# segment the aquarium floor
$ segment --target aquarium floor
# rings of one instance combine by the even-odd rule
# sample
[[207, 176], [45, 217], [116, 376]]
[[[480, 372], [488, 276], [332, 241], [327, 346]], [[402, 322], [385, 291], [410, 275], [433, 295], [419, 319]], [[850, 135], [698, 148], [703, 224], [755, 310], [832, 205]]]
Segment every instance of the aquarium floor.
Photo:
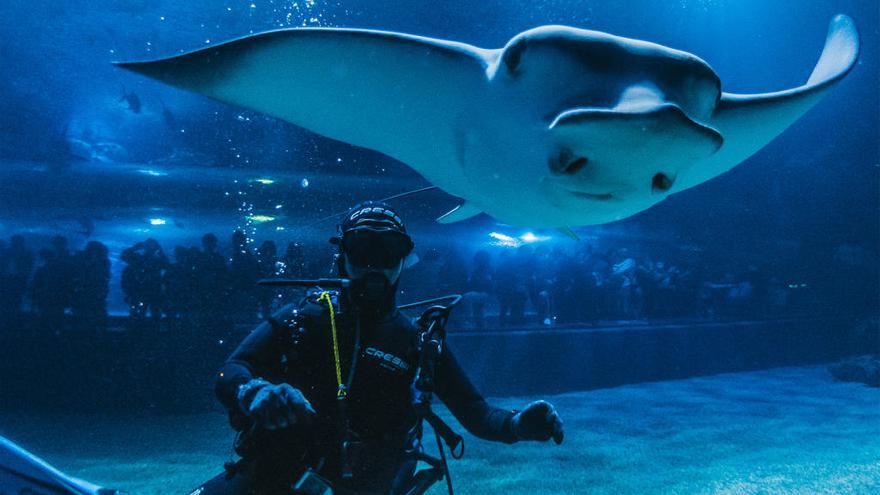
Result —
[[[880, 493], [880, 391], [856, 384], [833, 382], [823, 367], [778, 369], [630, 386], [550, 397], [565, 420], [566, 438], [562, 446], [533, 443], [503, 446], [468, 438], [466, 457], [450, 465], [458, 494], [551, 494], [620, 493], [753, 494]], [[222, 414], [140, 417], [67, 416], [60, 414], [49, 416], [24, 416], [10, 413], [0, 414], [0, 432], [70, 474], [108, 486], [125, 489], [133, 495], [183, 494], [218, 472], [230, 453], [230, 434]], [[519, 407], [531, 398], [493, 400], [502, 407]], [[445, 486], [437, 485], [430, 493], [445, 494]]]

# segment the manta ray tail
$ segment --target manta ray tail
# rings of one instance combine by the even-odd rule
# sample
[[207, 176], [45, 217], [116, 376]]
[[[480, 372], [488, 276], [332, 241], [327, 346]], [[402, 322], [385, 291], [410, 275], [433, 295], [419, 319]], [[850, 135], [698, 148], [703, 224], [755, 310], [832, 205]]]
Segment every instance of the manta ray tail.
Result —
[[853, 67], [859, 55], [859, 36], [852, 19], [844, 15], [837, 15], [831, 22], [823, 51], [807, 82], [802, 86], [778, 92], [745, 95], [741, 94], [723, 93], [709, 125], [719, 130], [724, 139], [724, 144], [718, 152], [677, 178], [673, 192], [677, 192], [701, 183], [725, 172], [757, 151], [782, 132], [817, 103], [831, 87], [841, 80]]

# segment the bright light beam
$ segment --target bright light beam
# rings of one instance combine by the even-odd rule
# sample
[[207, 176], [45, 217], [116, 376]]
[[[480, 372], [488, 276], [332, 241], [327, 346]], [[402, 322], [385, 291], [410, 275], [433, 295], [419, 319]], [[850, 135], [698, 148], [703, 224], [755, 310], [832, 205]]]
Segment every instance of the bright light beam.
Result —
[[496, 232], [492, 232], [488, 235], [497, 241], [494, 244], [501, 246], [517, 247], [523, 243], [517, 239], [507, 235]]
[[542, 242], [550, 239], [550, 236], [538, 236], [531, 232], [527, 232], [519, 237], [520, 240], [526, 243]]
[[259, 224], [274, 221], [276, 217], [265, 215], [252, 215], [245, 217], [251, 222]]

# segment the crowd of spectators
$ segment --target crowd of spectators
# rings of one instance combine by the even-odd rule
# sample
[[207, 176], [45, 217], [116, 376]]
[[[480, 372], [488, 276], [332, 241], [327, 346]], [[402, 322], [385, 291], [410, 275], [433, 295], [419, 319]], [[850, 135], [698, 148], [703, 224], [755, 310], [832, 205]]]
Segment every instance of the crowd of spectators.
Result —
[[[566, 246], [541, 244], [485, 249], [466, 253], [453, 249], [427, 248], [419, 262], [402, 275], [402, 303], [456, 292], [465, 295], [462, 310], [456, 311], [458, 329], [519, 326], [551, 326], [563, 324], [599, 324], [605, 321], [658, 320], [719, 317], [756, 318], [803, 310], [817, 291], [805, 284], [794, 284], [755, 264], [704, 264], [694, 257], [637, 253], [624, 246], [597, 251], [591, 243], [581, 242]], [[301, 243], [289, 242], [282, 254], [273, 240], [266, 240], [254, 249], [242, 231], [234, 231], [226, 250], [214, 234], [204, 234], [200, 246], [175, 246], [170, 260], [157, 240], [147, 239], [123, 250], [118, 257], [123, 265], [119, 288], [129, 312], [127, 327], [173, 329], [255, 322], [270, 315], [279, 306], [294, 299], [294, 294], [256, 285], [257, 279], [274, 277], [317, 278], [330, 274], [313, 272], [328, 252], [306, 254]], [[66, 328], [98, 331], [108, 328], [107, 298], [111, 290], [111, 261], [106, 245], [90, 240], [81, 251], [70, 252], [67, 239], [58, 235], [35, 257], [21, 235], [0, 241], [0, 325], [28, 318], [39, 328], [60, 332]], [[838, 250], [834, 261], [842, 263], [855, 258], [850, 252]], [[845, 276], [853, 280], [857, 271]]]
[[[257, 279], [280, 276], [304, 277], [305, 257], [301, 245], [293, 241], [279, 258], [275, 241], [264, 241], [255, 252], [251, 250], [243, 233], [237, 230], [232, 236], [230, 256], [220, 251], [218, 238], [213, 234], [204, 234], [200, 247], [177, 246], [173, 250], [173, 259], [169, 260], [160, 244], [155, 239], [147, 239], [123, 250], [119, 257], [123, 265], [119, 289], [128, 308], [128, 328], [152, 328], [173, 329], [188, 325], [250, 323], [269, 315], [277, 305], [278, 291], [256, 286]], [[33, 322], [33, 327], [57, 333], [67, 330], [103, 331], [108, 327], [107, 300], [111, 290], [111, 262], [108, 249], [102, 242], [89, 241], [81, 251], [70, 252], [66, 237], [56, 235], [50, 242], [51, 248], [40, 249], [37, 261], [22, 235], [15, 235], [0, 242], [0, 326], [15, 326], [24, 321]]]
[[213, 234], [205, 234], [201, 240], [201, 248], [178, 246], [173, 249], [173, 261], [169, 260], [158, 243], [150, 238], [122, 251], [121, 258], [126, 265], [122, 273], [121, 286], [133, 321], [153, 320], [157, 325], [164, 315], [169, 327], [176, 327], [193, 320], [241, 323], [250, 323], [269, 316], [280, 303], [278, 290], [257, 286], [258, 279], [278, 277], [301, 278], [305, 276], [306, 261], [301, 243], [289, 242], [284, 253], [279, 257], [276, 243], [271, 240], [264, 241], [256, 250], [252, 250], [244, 233], [235, 230], [231, 239], [231, 248], [228, 256], [220, 251], [218, 238]]
[[110, 265], [107, 246], [97, 241], [89, 241], [82, 250], [70, 252], [66, 237], [56, 236], [51, 241], [50, 246], [39, 250], [36, 261], [33, 253], [27, 246], [22, 235], [13, 235], [8, 242], [0, 239], [0, 321], [0, 325], [18, 323], [24, 319], [24, 301], [28, 299], [37, 326], [58, 332], [64, 325], [66, 312], [71, 315], [71, 320], [76, 327], [102, 329], [107, 327], [106, 299], [109, 293]]
[[[575, 248], [523, 245], [514, 250], [509, 248], [496, 253], [484, 249], [476, 252], [469, 264], [464, 255], [453, 251], [444, 256], [436, 272], [439, 293], [465, 293], [466, 327], [480, 329], [488, 326], [550, 325], [609, 321], [682, 318], [688, 317], [711, 318], [722, 316], [763, 316], [784, 310], [789, 304], [791, 289], [779, 279], [760, 272], [755, 265], [725, 272], [715, 281], [713, 274], [695, 267], [634, 254], [626, 246], [596, 253], [591, 244], [578, 244]], [[486, 315], [498, 316], [495, 322]]]

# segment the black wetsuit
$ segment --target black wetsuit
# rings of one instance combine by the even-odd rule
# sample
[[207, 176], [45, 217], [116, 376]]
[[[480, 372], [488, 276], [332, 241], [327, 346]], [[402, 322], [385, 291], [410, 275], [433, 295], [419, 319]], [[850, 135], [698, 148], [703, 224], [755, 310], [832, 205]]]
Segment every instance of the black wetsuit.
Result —
[[[355, 440], [361, 441], [360, 458], [354, 462], [354, 478], [341, 481], [341, 427], [337, 397], [337, 379], [327, 303], [312, 292], [297, 307], [289, 305], [277, 312], [271, 320], [258, 326], [233, 353], [218, 374], [215, 393], [228, 410], [233, 428], [244, 433], [237, 449], [244, 459], [235, 470], [222, 480], [216, 479], [206, 485], [204, 494], [229, 493], [290, 494], [289, 486], [308, 467], [320, 466], [318, 472], [337, 486], [372, 493], [390, 493], [410, 478], [416, 463], [403, 454], [416, 439], [412, 431], [417, 419], [412, 406], [412, 384], [418, 361], [415, 343], [417, 328], [413, 321], [395, 308], [378, 318], [357, 318], [352, 314], [336, 314], [342, 379], [348, 381], [351, 370], [357, 323], [360, 319], [360, 343], [346, 405], [348, 421]], [[513, 412], [491, 407], [477, 391], [447, 346], [436, 365], [436, 394], [470, 433], [484, 439], [508, 443], [517, 441], [509, 426]], [[238, 387], [254, 378], [262, 378], [274, 383], [287, 382], [301, 391], [318, 413], [310, 424], [272, 431], [254, 429], [237, 402]]]

